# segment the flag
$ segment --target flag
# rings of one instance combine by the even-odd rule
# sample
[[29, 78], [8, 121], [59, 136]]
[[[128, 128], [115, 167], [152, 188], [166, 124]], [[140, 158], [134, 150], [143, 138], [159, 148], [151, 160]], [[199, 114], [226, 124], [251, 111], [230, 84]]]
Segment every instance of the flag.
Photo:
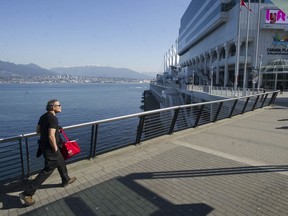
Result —
[[276, 6], [287, 14], [288, 14], [288, 0], [271, 0]]
[[252, 11], [252, 9], [250, 9], [244, 1], [245, 0], [240, 0], [240, 6], [244, 6], [245, 7], [250, 11]]

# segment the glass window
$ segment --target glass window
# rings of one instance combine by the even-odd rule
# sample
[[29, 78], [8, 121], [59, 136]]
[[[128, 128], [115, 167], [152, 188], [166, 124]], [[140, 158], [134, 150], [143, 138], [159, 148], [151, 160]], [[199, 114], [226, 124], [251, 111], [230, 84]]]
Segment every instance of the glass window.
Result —
[[267, 74], [267, 79], [274, 79], [275, 75], [273, 74]]
[[236, 46], [234, 45], [232, 45], [230, 49], [231, 56], [235, 56], [236, 54]]

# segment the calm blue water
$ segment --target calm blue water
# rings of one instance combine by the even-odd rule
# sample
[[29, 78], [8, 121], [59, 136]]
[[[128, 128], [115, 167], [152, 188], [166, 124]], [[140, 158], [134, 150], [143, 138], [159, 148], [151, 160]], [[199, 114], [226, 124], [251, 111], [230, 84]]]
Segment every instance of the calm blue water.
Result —
[[45, 111], [47, 101], [54, 98], [59, 100], [62, 106], [62, 113], [58, 114], [58, 118], [61, 126], [66, 126], [119, 116], [141, 112], [140, 105], [141, 107], [142, 94], [144, 90], [148, 89], [149, 84], [131, 83], [95, 84], [70, 84], [65, 83], [61, 84], [0, 84], [0, 138], [4, 138], [34, 132], [39, 118]]

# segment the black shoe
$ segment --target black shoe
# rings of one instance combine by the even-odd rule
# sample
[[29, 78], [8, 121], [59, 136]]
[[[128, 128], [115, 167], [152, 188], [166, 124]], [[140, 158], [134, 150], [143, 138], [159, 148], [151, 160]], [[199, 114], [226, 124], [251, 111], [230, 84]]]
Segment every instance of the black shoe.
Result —
[[71, 177], [73, 178], [70, 178], [68, 182], [62, 183], [63, 188], [64, 187], [68, 186], [68, 185], [73, 183], [74, 181], [75, 183], [76, 177]]

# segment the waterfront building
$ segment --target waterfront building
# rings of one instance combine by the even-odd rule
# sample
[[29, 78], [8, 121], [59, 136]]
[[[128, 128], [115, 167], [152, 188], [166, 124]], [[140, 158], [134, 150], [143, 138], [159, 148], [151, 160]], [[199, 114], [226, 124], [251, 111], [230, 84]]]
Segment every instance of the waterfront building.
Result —
[[[241, 4], [241, 0], [192, 0], [181, 19], [179, 34], [176, 44], [165, 58], [164, 70], [173, 77], [173, 70], [168, 70], [171, 66], [176, 67], [178, 82], [186, 84], [211, 84], [221, 86], [241, 87], [242, 88], [253, 87], [258, 88], [262, 86], [269, 89], [276, 89], [282, 82], [284, 89], [288, 89], [288, 15], [278, 8], [269, 0], [245, 0], [246, 7]], [[177, 48], [177, 55], [173, 57], [174, 48]]]

